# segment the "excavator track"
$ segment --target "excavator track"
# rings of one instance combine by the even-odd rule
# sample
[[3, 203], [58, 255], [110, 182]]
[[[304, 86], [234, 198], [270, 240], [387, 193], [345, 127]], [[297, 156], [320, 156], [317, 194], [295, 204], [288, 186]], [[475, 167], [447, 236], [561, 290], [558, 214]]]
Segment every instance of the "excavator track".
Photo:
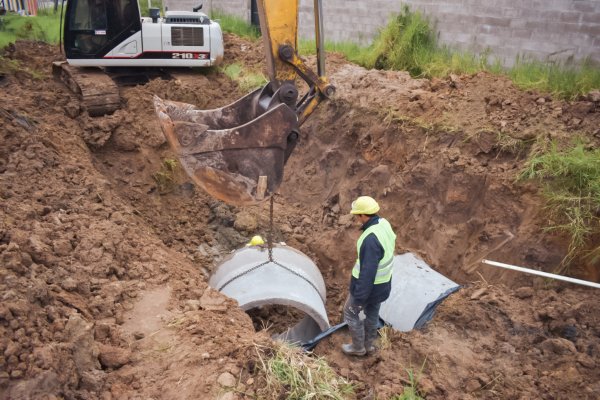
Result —
[[53, 65], [53, 73], [57, 77], [72, 91], [80, 96], [84, 108], [90, 116], [98, 116], [110, 114], [120, 108], [120, 101], [119, 88], [115, 82], [99, 68], [88, 68], [74, 67], [65, 62], [55, 62]]

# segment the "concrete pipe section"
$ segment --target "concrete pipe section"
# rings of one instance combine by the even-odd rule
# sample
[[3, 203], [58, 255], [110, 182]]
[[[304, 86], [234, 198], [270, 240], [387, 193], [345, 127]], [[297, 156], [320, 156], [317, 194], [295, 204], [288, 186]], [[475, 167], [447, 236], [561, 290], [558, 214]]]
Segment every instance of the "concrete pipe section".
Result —
[[316, 265], [304, 253], [285, 245], [279, 244], [273, 246], [273, 261], [269, 261], [268, 249], [256, 246], [242, 248], [232, 253], [218, 266], [209, 281], [209, 285], [226, 295], [238, 301], [239, 305], [245, 312], [262, 306], [275, 305], [290, 306], [305, 313], [304, 319], [284, 332], [278, 333], [276, 337], [287, 341], [304, 343], [330, 327], [325, 308], [326, 292], [324, 280]]
[[407, 332], [415, 328], [419, 328], [432, 318], [436, 307], [448, 296], [458, 290], [461, 286], [434, 270], [424, 261], [411, 253], [406, 253], [401, 255], [396, 255], [394, 259], [392, 285], [390, 296], [381, 306], [380, 313], [381, 319], [394, 328], [398, 330]]

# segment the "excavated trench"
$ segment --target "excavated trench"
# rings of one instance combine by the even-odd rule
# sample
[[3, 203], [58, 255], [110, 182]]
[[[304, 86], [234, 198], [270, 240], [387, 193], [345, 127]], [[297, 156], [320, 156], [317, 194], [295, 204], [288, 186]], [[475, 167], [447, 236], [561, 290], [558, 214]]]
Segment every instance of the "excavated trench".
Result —
[[[398, 234], [397, 253], [412, 252], [464, 288], [444, 301], [431, 324], [422, 330], [390, 337], [390, 347], [375, 357], [349, 361], [339, 350], [344, 335], [332, 335], [315, 349], [339, 374], [359, 384], [357, 398], [394, 398], [408, 383], [402, 371], [422, 369], [424, 375], [418, 385], [428, 399], [473, 398], [561, 398], [582, 392], [582, 398], [598, 397], [599, 314], [595, 292], [480, 266], [481, 257], [549, 271], [561, 261], [569, 238], [544, 230], [543, 201], [535, 184], [514, 182], [536, 140], [570, 140], [575, 131], [585, 136], [592, 147], [600, 147], [598, 103], [591, 100], [567, 102], [516, 89], [504, 78], [482, 74], [441, 81], [414, 80], [403, 73], [363, 70], [331, 56], [328, 70], [339, 96], [321, 107], [302, 128], [300, 143], [286, 166], [284, 182], [275, 201], [275, 240], [300, 251], [318, 265], [327, 293], [325, 308], [330, 325], [340, 322], [358, 233], [347, 213], [353, 198], [364, 193], [376, 198]], [[0, 113], [4, 128], [0, 157], [2, 212], [0, 242], [3, 300], [0, 306], [0, 397], [31, 398], [42, 392], [58, 398], [96, 398], [109, 391], [113, 398], [215, 398], [222, 389], [218, 379], [225, 370], [246, 387], [235, 387], [239, 393], [257, 389], [263, 381], [246, 370], [255, 341], [267, 336], [255, 334], [251, 319], [231, 300], [208, 289], [207, 282], [227, 253], [242, 248], [251, 236], [269, 232], [268, 212], [266, 206], [235, 208], [215, 201], [193, 186], [179, 168], [170, 169], [172, 157], [152, 111], [151, 95], [213, 109], [243, 95], [234, 82], [217, 71], [180, 75], [175, 82], [153, 81], [143, 87], [123, 89], [123, 109], [95, 120], [81, 114], [77, 98], [50, 78], [38, 80], [21, 70], [4, 78], [6, 103]], [[269, 335], [293, 326], [308, 314], [286, 304], [265, 304], [248, 310], [259, 330], [274, 321]], [[58, 51], [39, 43], [19, 44], [4, 56], [41, 71], [50, 64], [47, 55]], [[248, 66], [262, 65], [262, 51], [257, 45], [230, 38], [229, 61], [244, 60]], [[568, 272], [575, 277], [592, 279], [598, 265], [580, 263]], [[150, 313], [136, 307], [155, 293], [168, 293]], [[134, 331], [148, 317], [152, 323], [148, 331]], [[123, 326], [134, 330], [129, 337]]]
[[[365, 194], [376, 197], [382, 206], [381, 215], [389, 220], [398, 232], [398, 253], [412, 251], [442, 274], [459, 283], [469, 279], [478, 266], [478, 260], [492, 253], [502, 256], [522, 252], [535, 261], [554, 262], [560, 259], [560, 245], [543, 254], [531, 249], [533, 240], [526, 235], [517, 242], [506, 239], [535, 229], [530, 220], [537, 199], [528, 193], [501, 183], [506, 179], [513, 179], [515, 166], [522, 156], [498, 151], [488, 136], [465, 141], [462, 133], [434, 127], [427, 130], [415, 123], [382, 119], [381, 113], [341, 99], [324, 105], [320, 111], [303, 127], [301, 141], [286, 167], [286, 179], [277, 198], [275, 221], [277, 239], [307, 254], [317, 264], [329, 293], [324, 309], [317, 312], [304, 301], [291, 304], [276, 294], [240, 305], [252, 318], [255, 329], [281, 334], [296, 326], [300, 326], [302, 341], [329, 327], [328, 315], [333, 324], [341, 321], [341, 307], [345, 299], [350, 269], [354, 260], [354, 244], [358, 233], [347, 213], [353, 198]], [[223, 253], [241, 247], [253, 233], [265, 234], [268, 224], [264, 206], [237, 208], [210, 201], [213, 234], [208, 234], [218, 240], [215, 247]], [[174, 190], [160, 194], [171, 204], [181, 201], [181, 195], [188, 196], [181, 210], [185, 214], [203, 212], [190, 200], [205, 195], [197, 188], [194, 195], [185, 195], [184, 187], [189, 189], [189, 178], [178, 170]], [[259, 222], [250, 229], [236, 229], [235, 224], [248, 212]], [[152, 169], [160, 169], [160, 160], [155, 156], [171, 157], [169, 150], [163, 146], [158, 155], [146, 154]], [[120, 165], [110, 159], [116, 153], [104, 150], [101, 163]], [[259, 292], [258, 287], [273, 278], [267, 274], [262, 280], [245, 285]], [[479, 270], [480, 274], [493, 279], [502, 273], [491, 270]], [[525, 283], [531, 279], [513, 274], [508, 278]], [[295, 286], [294, 274], [289, 274], [284, 285]], [[233, 298], [245, 288], [222, 292]], [[115, 167], [105, 171], [108, 179], [114, 180]], [[210, 268], [214, 277], [220, 265], [212, 261]], [[196, 255], [184, 243], [190, 239], [182, 238], [184, 251]], [[495, 180], [489, 179], [487, 170], [497, 174]], [[306, 327], [300, 323], [306, 320], [313, 321]], [[129, 155], [120, 154], [123, 163]], [[551, 237], [547, 241], [561, 241]], [[175, 212], [176, 219], [183, 217]]]
[[[327, 314], [336, 322], [340, 320], [340, 310], [345, 298], [357, 231], [347, 213], [353, 198], [368, 193], [382, 204], [381, 214], [391, 222], [398, 232], [398, 253], [413, 252], [442, 274], [459, 283], [483, 277], [524, 284], [533, 281], [529, 277], [481, 268], [478, 261], [493, 254], [497, 260], [538, 267], [558, 264], [564, 252], [566, 238], [556, 235], [542, 235], [536, 218], [541, 199], [528, 188], [513, 184], [519, 166], [523, 165], [529, 144], [512, 148], [500, 142], [496, 134], [476, 127], [508, 119], [513, 109], [489, 108], [481, 93], [486, 81], [463, 81], [464, 93], [482, 97], [474, 99], [456, 93], [457, 83], [412, 80], [406, 73], [367, 71], [342, 63], [334, 57], [331, 77], [338, 87], [339, 97], [324, 104], [302, 128], [300, 142], [286, 166], [284, 182], [277, 200], [275, 222], [278, 239], [307, 254], [318, 266], [327, 287]], [[212, 247], [223, 253], [241, 247], [253, 233], [265, 234], [268, 227], [264, 206], [234, 208], [208, 200], [196, 189], [196, 194], [189, 194], [189, 177], [177, 170], [175, 186], [183, 189], [161, 194], [171, 205], [187, 197], [184, 205], [168, 212], [173, 218], [190, 218], [189, 227], [176, 226], [166, 221], [153, 221], [159, 229], [174, 230], [179, 239], [168, 237], [162, 239], [200, 261], [204, 261], [190, 245], [197, 245], [187, 234], [194, 236], [198, 229], [196, 215], [208, 216], [211, 226], [202, 229], [202, 236], [212, 238]], [[148, 91], [168, 99], [187, 102], [206, 109], [229, 103], [241, 95], [230, 83], [222, 79], [215, 82], [183, 74], [176, 78], [182, 85], [175, 87], [167, 82], [152, 82], [142, 90], [134, 89], [125, 94], [131, 111], [141, 113], [133, 122], [133, 128], [157, 144], [164, 141], [151, 110], [150, 100], [139, 95]], [[152, 172], [161, 169], [161, 160], [173, 156], [163, 144], [155, 154], [143, 149], [137, 163], [128, 160], [133, 153], [122, 154], [140, 140], [120, 128], [113, 131], [109, 142], [117, 151], [104, 150], [100, 162], [114, 166], [102, 169], [110, 181], [123, 174], [119, 169], [124, 163], [128, 171], [143, 162], [147, 167], [138, 180], [147, 181]], [[307, 313], [284, 304], [263, 304], [248, 311], [256, 327], [271, 326], [272, 332], [293, 325]], [[248, 212], [259, 222], [246, 230], [233, 226]], [[519, 93], [504, 88], [506, 98], [518, 98], [511, 103], [527, 103], [526, 111], [536, 112]], [[447, 103], [459, 107], [464, 114], [454, 119], [447, 116]], [[208, 276], [218, 262], [201, 265]], [[486, 110], [460, 108], [462, 103], [472, 106], [474, 102]], [[475, 129], [461, 122], [470, 119], [476, 120]], [[193, 88], [197, 85], [202, 86], [202, 96]], [[426, 119], [446, 122], [425, 124]], [[490, 121], [481, 121], [482, 110]], [[164, 201], [157, 200], [156, 205], [164, 208]], [[192, 204], [199, 195], [202, 204]], [[149, 216], [157, 211], [148, 209]], [[201, 210], [207, 204], [210, 211]]]

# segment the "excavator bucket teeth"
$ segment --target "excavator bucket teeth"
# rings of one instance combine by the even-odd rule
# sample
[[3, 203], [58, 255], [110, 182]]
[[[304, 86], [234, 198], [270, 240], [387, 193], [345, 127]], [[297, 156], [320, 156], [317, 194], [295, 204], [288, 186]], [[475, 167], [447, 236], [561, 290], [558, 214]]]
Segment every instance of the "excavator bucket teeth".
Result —
[[260, 202], [276, 191], [282, 182], [284, 165], [295, 144], [298, 134], [298, 121], [296, 113], [284, 104], [279, 104], [256, 116], [258, 91], [250, 94], [228, 106], [213, 110], [199, 110], [193, 105], [160, 99], [155, 95], [154, 103], [164, 135], [177, 156], [184, 169], [194, 182], [214, 197], [233, 205], [247, 205]]

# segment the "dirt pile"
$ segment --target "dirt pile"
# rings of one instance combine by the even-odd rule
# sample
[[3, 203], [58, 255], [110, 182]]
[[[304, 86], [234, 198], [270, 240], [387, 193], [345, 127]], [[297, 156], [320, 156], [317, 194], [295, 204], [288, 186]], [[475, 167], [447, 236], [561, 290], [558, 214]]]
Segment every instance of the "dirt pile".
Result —
[[[77, 99], [49, 76], [38, 79], [24, 79], [18, 75], [9, 77], [1, 113], [3, 133], [0, 155], [2, 162], [1, 189], [3, 218], [0, 227], [0, 242], [2, 302], [0, 306], [1, 398], [98, 398], [101, 393], [123, 399], [132, 389], [145, 398], [165, 396], [172, 398], [177, 393], [210, 393], [221, 371], [230, 367], [232, 345], [256, 340], [249, 317], [235, 306], [234, 302], [208, 290], [203, 273], [185, 255], [166, 245], [135, 208], [136, 190], [121, 198], [116, 182], [137, 187], [139, 182], [129, 176], [144, 170], [146, 161], [136, 164], [130, 159], [131, 170], [124, 167], [114, 183], [105, 178], [106, 165], [89, 151], [108, 144], [121, 151], [132, 151], [131, 146], [123, 147], [122, 142], [144, 143], [150, 149], [161, 144], [156, 131], [144, 128], [145, 114], [135, 118], [127, 111], [93, 121], [83, 114], [70, 118], [68, 113]], [[178, 388], [172, 383], [180, 381], [182, 368], [172, 373], [167, 370], [175, 357], [184, 357], [188, 363], [210, 364], [209, 368], [190, 369], [189, 389]], [[12, 57], [25, 62], [21, 55], [35, 54], [35, 44], [19, 43]], [[137, 315], [136, 309], [146, 302], [150, 303], [143, 315]], [[155, 380], [159, 370], [162, 384], [151, 386], [146, 381]], [[201, 234], [196, 244], [206, 243]], [[166, 351], [172, 347], [178, 350], [173, 354]], [[196, 339], [190, 338], [190, 331], [195, 332]], [[147, 319], [150, 329], [143, 328]]]
[[[410, 383], [406, 371], [421, 372], [418, 387], [428, 399], [509, 398], [596, 398], [599, 390], [600, 312], [597, 292], [563, 285], [544, 286], [540, 280], [479, 266], [482, 257], [549, 270], [565, 256], [566, 238], [544, 232], [540, 197], [536, 186], [513, 182], [535, 142], [549, 136], [560, 141], [580, 133], [599, 146], [600, 106], [592, 101], [565, 102], [517, 90], [506, 79], [483, 74], [438, 81], [413, 80], [404, 73], [367, 71], [332, 57], [327, 70], [339, 93], [334, 100], [322, 106], [303, 128], [302, 138], [286, 169], [286, 177], [275, 205], [276, 238], [304, 251], [316, 261], [327, 283], [329, 319], [334, 323], [340, 321], [357, 232], [347, 214], [351, 199], [361, 193], [380, 198], [384, 215], [397, 228], [399, 251], [412, 250], [464, 288], [446, 300], [423, 331], [390, 334], [389, 347], [365, 359], [348, 359], [338, 350], [346, 335], [337, 333], [320, 344], [315, 351], [358, 385], [357, 398], [388, 398]], [[251, 398], [261, 383], [253, 369], [252, 343], [269, 341], [265, 332], [255, 333], [251, 318], [236, 307], [235, 302], [207, 288], [207, 278], [222, 256], [268, 228], [268, 204], [238, 209], [213, 200], [192, 186], [181, 170], [164, 168], [174, 158], [164, 141], [151, 106], [152, 94], [209, 108], [225, 105], [242, 94], [234, 82], [218, 71], [174, 71], [172, 80], [155, 80], [144, 86], [122, 89], [123, 109], [110, 116], [92, 119], [81, 112], [78, 99], [50, 77], [50, 62], [58, 50], [36, 43], [20, 42], [3, 56], [28, 66], [29, 72], [8, 73], [2, 81], [0, 164], [1, 227], [0, 231], [0, 398]], [[227, 35], [226, 61], [259, 68], [263, 58], [259, 45]], [[590, 278], [599, 266], [579, 265], [571, 273]]]

